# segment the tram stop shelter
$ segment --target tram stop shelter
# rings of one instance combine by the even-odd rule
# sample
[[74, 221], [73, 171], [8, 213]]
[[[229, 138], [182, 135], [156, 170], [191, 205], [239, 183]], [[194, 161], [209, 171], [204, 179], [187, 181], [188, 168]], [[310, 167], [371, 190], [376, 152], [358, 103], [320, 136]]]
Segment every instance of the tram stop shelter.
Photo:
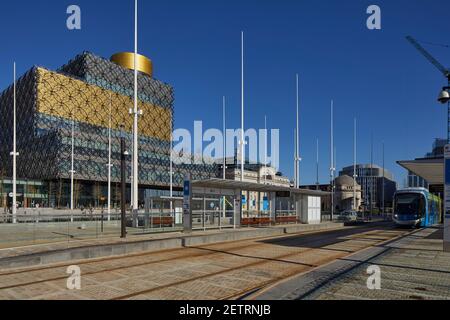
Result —
[[404, 168], [410, 172], [424, 179], [428, 183], [430, 192], [437, 194], [443, 197], [444, 191], [444, 157], [438, 157], [436, 158], [421, 158], [413, 160], [405, 161], [398, 161], [397, 163]]
[[[266, 226], [278, 224], [317, 224], [321, 223], [321, 209], [322, 197], [329, 196], [329, 193], [320, 191], [292, 188], [247, 182], [217, 179], [204, 180], [192, 182], [192, 199], [191, 203], [192, 217], [192, 230], [202, 230], [220, 228], [233, 228]], [[183, 197], [147, 197], [146, 202], [146, 213], [159, 215], [163, 219], [171, 214], [177, 226], [183, 226]]]

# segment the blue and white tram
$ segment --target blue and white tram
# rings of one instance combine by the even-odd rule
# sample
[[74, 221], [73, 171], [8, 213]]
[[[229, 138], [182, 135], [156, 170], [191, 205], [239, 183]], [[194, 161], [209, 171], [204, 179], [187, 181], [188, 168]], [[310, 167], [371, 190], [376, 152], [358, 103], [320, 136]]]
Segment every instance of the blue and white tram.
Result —
[[440, 197], [430, 193], [426, 188], [409, 188], [407, 189], [397, 191], [394, 197], [394, 214], [393, 219], [396, 225], [402, 226], [419, 227], [429, 227], [440, 223], [442, 214]]

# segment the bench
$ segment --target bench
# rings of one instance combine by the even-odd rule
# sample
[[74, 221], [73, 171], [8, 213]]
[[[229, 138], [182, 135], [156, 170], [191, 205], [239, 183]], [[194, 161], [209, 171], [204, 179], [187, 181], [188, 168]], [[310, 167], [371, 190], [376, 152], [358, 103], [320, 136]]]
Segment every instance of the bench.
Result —
[[174, 218], [172, 217], [152, 217], [150, 220], [150, 224], [154, 226], [161, 226], [170, 227], [174, 225]]
[[241, 225], [246, 226], [257, 226], [266, 225], [270, 225], [272, 224], [272, 220], [269, 218], [243, 218], [241, 221]]
[[299, 222], [296, 216], [285, 216], [281, 217], [276, 217], [276, 223], [279, 224], [286, 224], [297, 223]]

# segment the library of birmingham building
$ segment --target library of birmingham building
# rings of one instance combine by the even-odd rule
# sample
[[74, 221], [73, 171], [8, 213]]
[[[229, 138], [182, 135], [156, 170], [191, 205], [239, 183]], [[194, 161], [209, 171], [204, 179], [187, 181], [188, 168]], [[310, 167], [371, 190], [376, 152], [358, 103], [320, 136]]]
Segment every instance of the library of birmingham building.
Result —
[[[114, 55], [110, 61], [85, 51], [55, 72], [41, 67], [34, 67], [23, 75], [17, 82], [16, 88], [17, 106], [17, 170], [18, 202], [25, 207], [36, 205], [48, 207], [66, 207], [70, 202], [70, 193], [72, 141], [72, 130], [74, 126], [74, 176], [75, 180], [74, 195], [76, 206], [102, 206], [106, 204], [108, 174], [109, 134], [111, 125], [112, 147], [112, 204], [120, 202], [120, 138], [123, 133], [127, 140], [127, 149], [132, 147], [132, 117], [128, 112], [133, 105], [134, 83], [134, 55], [123, 53]], [[172, 86], [152, 78], [152, 61], [139, 55], [138, 99], [140, 108], [143, 112], [139, 122], [139, 199], [144, 199], [144, 194], [165, 195], [170, 185], [170, 141], [174, 118], [174, 91]], [[0, 94], [0, 207], [12, 205], [9, 195], [12, 189], [12, 158], [10, 154], [13, 149], [13, 85]], [[191, 174], [193, 179], [200, 180], [216, 177], [218, 170], [217, 165], [174, 165], [174, 186], [180, 187], [187, 172]], [[127, 159], [127, 177], [131, 177], [131, 159]]]

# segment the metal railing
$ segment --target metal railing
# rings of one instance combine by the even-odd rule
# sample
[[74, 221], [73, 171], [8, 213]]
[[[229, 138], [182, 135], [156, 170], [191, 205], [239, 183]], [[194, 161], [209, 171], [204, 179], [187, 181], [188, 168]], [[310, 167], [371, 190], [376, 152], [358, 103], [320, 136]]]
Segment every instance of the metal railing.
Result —
[[[66, 211], [55, 214], [41, 214], [37, 212], [17, 215], [15, 217], [17, 223], [13, 223], [13, 216], [10, 214], [0, 214], [0, 248], [3, 248], [65, 241], [69, 242], [90, 239], [94, 239], [120, 236], [121, 232], [121, 214], [115, 212], [109, 215], [98, 209], [96, 212], [84, 213], [80, 214], [79, 212], [70, 214]], [[182, 230], [182, 219], [181, 215], [176, 213], [156, 212], [150, 212], [150, 214], [140, 213], [135, 216], [127, 211], [127, 234], [132, 235], [139, 235], [151, 233], [167, 232], [178, 231]]]
[[230, 211], [208, 210], [194, 210], [192, 213], [192, 226], [194, 230], [202, 230], [215, 229], [230, 228], [234, 226], [233, 217], [235, 212], [231, 210]]
[[276, 212], [275, 219], [275, 224], [296, 224], [300, 223], [299, 218], [296, 211], [294, 210], [280, 210]]
[[69, 241], [67, 242], [88, 239], [93, 239], [120, 234], [120, 215], [112, 214], [109, 220], [106, 215], [91, 214], [93, 215], [78, 214], [64, 215], [60, 214], [58, 215], [16, 215], [17, 223], [12, 223], [13, 215], [0, 215], [0, 248], [42, 243]]

